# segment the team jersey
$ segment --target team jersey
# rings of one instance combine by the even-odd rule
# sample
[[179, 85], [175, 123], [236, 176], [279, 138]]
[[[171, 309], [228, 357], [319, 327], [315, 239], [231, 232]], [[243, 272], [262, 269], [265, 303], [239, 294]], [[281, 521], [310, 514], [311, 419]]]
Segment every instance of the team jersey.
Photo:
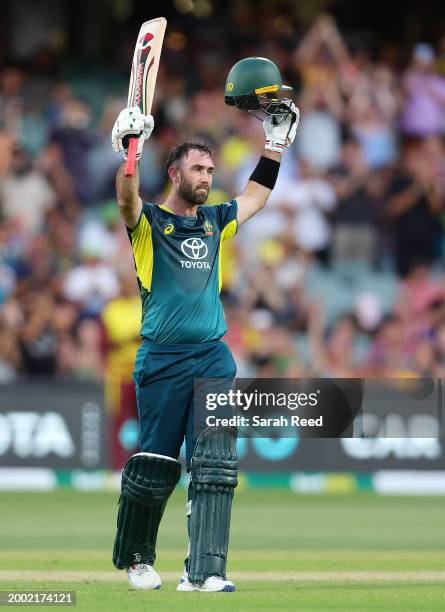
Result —
[[145, 202], [138, 223], [133, 230], [127, 229], [132, 246], [142, 303], [141, 336], [156, 343], [165, 344], [194, 344], [219, 339], [227, 330], [220, 295], [222, 278], [221, 261], [221, 242], [237, 232], [237, 203], [235, 199], [230, 202], [214, 206], [199, 206], [195, 218], [176, 215], [166, 207]]

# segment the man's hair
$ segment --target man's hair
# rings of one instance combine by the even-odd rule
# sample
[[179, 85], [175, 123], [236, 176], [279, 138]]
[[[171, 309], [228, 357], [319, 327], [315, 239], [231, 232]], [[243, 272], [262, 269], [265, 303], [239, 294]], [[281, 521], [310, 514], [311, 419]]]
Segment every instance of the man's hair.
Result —
[[210, 147], [204, 143], [196, 142], [186, 141], [172, 148], [169, 152], [165, 165], [166, 170], [168, 175], [168, 169], [172, 166], [179, 168], [183, 159], [187, 157], [188, 153], [193, 150], [197, 150], [202, 154], [210, 157], [212, 156], [212, 152]]

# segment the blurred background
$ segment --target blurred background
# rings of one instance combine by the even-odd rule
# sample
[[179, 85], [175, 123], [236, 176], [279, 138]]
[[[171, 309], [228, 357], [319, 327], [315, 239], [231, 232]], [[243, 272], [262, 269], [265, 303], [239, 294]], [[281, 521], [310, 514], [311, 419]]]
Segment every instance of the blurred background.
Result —
[[[140, 304], [131, 249], [115, 203], [115, 174], [122, 160], [111, 149], [110, 132], [118, 112], [125, 106], [135, 36], [142, 22], [162, 13], [168, 21], [154, 103], [155, 129], [141, 160], [141, 192], [146, 202], [163, 203], [168, 187], [163, 165], [170, 148], [183, 139], [199, 139], [212, 145], [216, 167], [210, 204], [224, 202], [241, 192], [262, 150], [264, 137], [260, 121], [224, 104], [224, 84], [229, 68], [242, 57], [260, 54], [276, 62], [302, 113], [295, 145], [285, 153], [278, 182], [264, 211], [241, 228], [235, 240], [224, 242], [224, 285], [222, 294], [229, 330], [225, 338], [236, 357], [239, 377], [286, 377], [303, 376], [368, 377], [443, 376], [445, 371], [445, 281], [444, 262], [445, 182], [445, 15], [435, 1], [405, 1], [402, 14], [396, 4], [360, 4], [350, 0], [249, 1], [177, 0], [157, 5], [128, 0], [64, 3], [54, 0], [16, 0], [5, 4], [0, 27], [0, 462], [3, 487], [37, 480], [10, 470], [18, 466], [63, 469], [119, 468], [137, 446], [137, 424], [131, 372], [139, 338]], [[358, 477], [382, 469], [437, 470], [431, 491], [445, 490], [445, 459], [440, 441], [379, 441], [377, 447], [348, 441], [299, 441], [241, 441], [240, 453], [251, 471], [299, 472], [291, 481], [298, 490], [376, 488], [374, 480]], [[344, 478], [303, 476], [320, 471], [342, 472]], [[41, 487], [54, 478], [41, 471]], [[73, 476], [58, 471], [58, 482]], [[387, 488], [401, 482], [401, 473]]]

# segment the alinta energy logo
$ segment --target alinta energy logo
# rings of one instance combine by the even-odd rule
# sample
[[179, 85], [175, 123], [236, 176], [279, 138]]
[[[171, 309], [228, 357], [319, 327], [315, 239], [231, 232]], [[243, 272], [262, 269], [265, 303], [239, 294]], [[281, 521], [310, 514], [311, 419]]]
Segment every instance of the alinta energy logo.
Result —
[[187, 261], [183, 260], [179, 260], [182, 268], [211, 269], [209, 263], [205, 261], [200, 261], [208, 255], [208, 248], [204, 241], [200, 238], [188, 238], [181, 243], [181, 251], [188, 259]]

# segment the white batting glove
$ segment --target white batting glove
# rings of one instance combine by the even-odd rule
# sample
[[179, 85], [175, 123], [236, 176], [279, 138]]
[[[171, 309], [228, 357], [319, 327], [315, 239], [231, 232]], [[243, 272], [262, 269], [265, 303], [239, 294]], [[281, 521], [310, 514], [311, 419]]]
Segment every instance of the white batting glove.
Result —
[[289, 107], [289, 114], [284, 117], [268, 116], [263, 123], [266, 139], [265, 149], [281, 153], [285, 147], [288, 147], [294, 141], [299, 121], [299, 108], [289, 99], [282, 99], [282, 105]]
[[134, 136], [138, 137], [138, 143], [136, 159], [141, 157], [144, 143], [151, 135], [154, 125], [154, 121], [152, 115], [143, 115], [138, 106], [123, 109], [120, 113], [114, 125], [111, 136], [112, 145], [115, 152], [124, 152], [124, 159], [126, 159], [127, 153], [127, 149], [129, 145], [129, 137]]

